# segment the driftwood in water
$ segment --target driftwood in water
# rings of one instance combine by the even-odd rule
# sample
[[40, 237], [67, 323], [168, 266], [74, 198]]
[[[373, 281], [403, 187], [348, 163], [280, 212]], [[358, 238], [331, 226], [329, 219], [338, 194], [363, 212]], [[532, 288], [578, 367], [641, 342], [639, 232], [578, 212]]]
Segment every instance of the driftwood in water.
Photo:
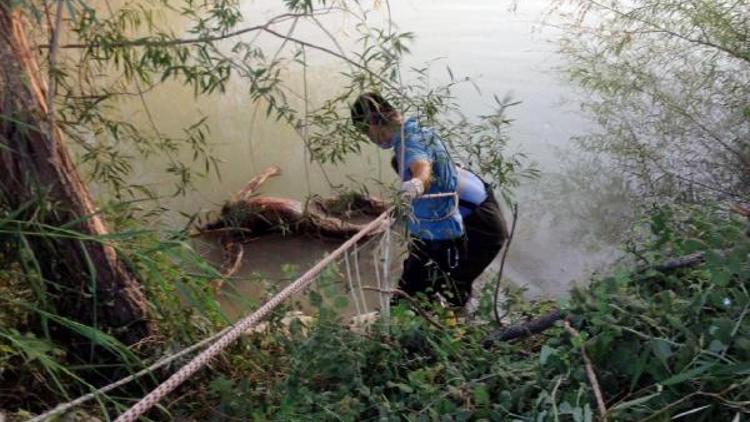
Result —
[[[224, 204], [219, 218], [200, 229], [201, 233], [221, 232], [224, 236], [230, 235], [241, 240], [273, 232], [294, 233], [308, 233], [337, 238], [346, 238], [352, 236], [366, 226], [366, 223], [354, 223], [346, 220], [356, 215], [374, 216], [386, 211], [382, 201], [353, 194], [351, 198], [325, 198], [314, 197], [305, 205], [295, 199], [265, 196], [258, 196]], [[334, 208], [343, 206], [339, 202], [346, 202], [347, 211], [340, 216], [333, 214]]]
[[360, 231], [367, 223], [358, 224], [346, 220], [356, 216], [376, 216], [385, 211], [386, 207], [382, 200], [357, 194], [348, 194], [333, 198], [312, 197], [305, 206], [296, 199], [265, 196], [252, 196], [267, 179], [282, 173], [278, 167], [272, 166], [252, 179], [228, 202], [222, 207], [221, 214], [216, 220], [205, 225], [199, 229], [199, 234], [209, 234], [218, 233], [224, 249], [223, 263], [220, 270], [221, 278], [212, 281], [211, 285], [218, 289], [223, 284], [223, 280], [233, 275], [239, 270], [244, 250], [242, 243], [252, 238], [273, 232], [290, 233], [305, 233], [334, 238], [348, 238]]

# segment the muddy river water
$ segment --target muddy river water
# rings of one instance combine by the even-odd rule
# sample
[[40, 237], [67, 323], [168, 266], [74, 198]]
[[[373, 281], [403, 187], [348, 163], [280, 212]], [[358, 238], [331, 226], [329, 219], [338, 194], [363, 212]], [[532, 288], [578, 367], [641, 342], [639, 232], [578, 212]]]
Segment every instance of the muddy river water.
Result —
[[[554, 68], [562, 61], [556, 52], [554, 31], [540, 22], [550, 3], [546, 0], [522, 0], [512, 12], [510, 1], [464, 0], [399, 0], [390, 2], [392, 19], [402, 31], [412, 31], [416, 37], [404, 67], [419, 66], [428, 61], [435, 63], [434, 84], [446, 81], [445, 65], [449, 65], [456, 76], [467, 75], [474, 78], [484, 94], [480, 95], [469, 85], [458, 88], [456, 100], [467, 117], [489, 112], [493, 103], [491, 93], [509, 94], [522, 103], [512, 109], [511, 150], [525, 152], [535, 161], [545, 176], [559, 171], [561, 155], [571, 153], [570, 137], [589, 130], [591, 124], [577, 113], [578, 106], [575, 93]], [[337, 165], [310, 163], [299, 135], [287, 125], [265, 118], [265, 112], [256, 110], [245, 89], [230, 89], [226, 95], [195, 99], [191, 90], [171, 83], [145, 94], [145, 100], [161, 132], [176, 133], [200, 116], [207, 116], [214, 153], [222, 159], [220, 181], [214, 176], [197, 181], [196, 188], [185, 195], [162, 200], [173, 211], [163, 217], [166, 225], [179, 226], [185, 222], [181, 214], [217, 209], [252, 177], [271, 164], [280, 166], [284, 174], [268, 181], [261, 190], [263, 194], [304, 199], [311, 194], [330, 194], [332, 185], [353, 186], [362, 182], [377, 194], [378, 182], [390, 183], [394, 179], [387, 163], [388, 155], [371, 145]], [[595, 254], [561, 230], [560, 221], [565, 221], [566, 209], [542, 209], [546, 206], [535, 201], [546, 180], [544, 176], [539, 181], [525, 183], [518, 191], [521, 212], [518, 231], [509, 255], [506, 275], [516, 283], [526, 286], [530, 296], [562, 296], [574, 281], [582, 279], [601, 263], [611, 258], [613, 247], [601, 244]], [[238, 275], [237, 291], [251, 296], [260, 294], [259, 286], [251, 280], [258, 274], [282, 282], [289, 277], [288, 263], [300, 270], [308, 267], [338, 245], [336, 241], [304, 237], [288, 239], [272, 236], [247, 244], [246, 258]], [[323, 100], [337, 82], [335, 75], [341, 64], [322, 56], [314, 59], [306, 74], [308, 95], [312, 99]], [[278, 1], [247, 1], [244, 6], [248, 26], [263, 22], [279, 11]], [[151, 163], [141, 163], [136, 181], [152, 183], [159, 170]], [[222, 256], [218, 246], [211, 241], [199, 240], [196, 246], [211, 259], [218, 262]], [[324, 34], [303, 28], [301, 34], [326, 46], [331, 42]], [[302, 89], [302, 72], [289, 71], [288, 84]], [[346, 22], [330, 18], [326, 23], [337, 37], [346, 38], [347, 31], [335, 31], [335, 26]], [[145, 119], [141, 110], [134, 104], [134, 118]], [[170, 189], [167, 181], [156, 188]], [[404, 73], [404, 83], [409, 83], [410, 74]], [[380, 14], [387, 13], [381, 1]]]

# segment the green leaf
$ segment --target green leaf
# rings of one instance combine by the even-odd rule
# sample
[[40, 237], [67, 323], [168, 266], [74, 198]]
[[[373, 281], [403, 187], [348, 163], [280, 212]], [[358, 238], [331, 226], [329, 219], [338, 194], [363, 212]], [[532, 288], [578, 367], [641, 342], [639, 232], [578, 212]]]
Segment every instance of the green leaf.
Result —
[[316, 307], [321, 307], [323, 302], [322, 296], [316, 291], [310, 291], [309, 296], [308, 294], [309, 298], [311, 304]]
[[693, 379], [704, 373], [715, 366], [716, 366], [716, 362], [711, 362], [713, 363], [706, 364], [678, 374], [667, 379], [659, 383], [664, 386], [668, 386], [678, 384], [683, 382], [689, 380]]
[[665, 360], [672, 356], [673, 354], [670, 344], [666, 341], [662, 339], [655, 339], [651, 341], [652, 345], [652, 349], [656, 357], [660, 359]]
[[393, 388], [397, 388], [401, 391], [407, 394], [410, 394], [414, 392], [413, 388], [410, 386], [406, 384], [402, 383], [396, 383], [389, 381], [386, 384], [387, 387]]
[[640, 398], [624, 402], [610, 409], [613, 411], [620, 411], [636, 406], [638, 406], [651, 400], [657, 397], [662, 394], [658, 392]]
[[474, 398], [478, 406], [487, 406], [490, 402], [489, 393], [484, 385], [478, 385], [474, 390]]
[[553, 354], [554, 354], [555, 350], [545, 345], [541, 349], [539, 361], [541, 365], [545, 365], [547, 362], [549, 357]]
[[709, 351], [716, 353], [720, 353], [724, 351], [725, 350], [727, 346], [723, 343], [721, 341], [714, 339], [709, 345]]
[[342, 310], [347, 308], [349, 304], [349, 302], [347, 298], [343, 296], [336, 296], [334, 300], [334, 307], [339, 310]]
[[709, 248], [702, 240], [698, 239], [691, 238], [686, 240], [683, 244], [683, 253], [689, 254], [700, 251], [704, 251]]

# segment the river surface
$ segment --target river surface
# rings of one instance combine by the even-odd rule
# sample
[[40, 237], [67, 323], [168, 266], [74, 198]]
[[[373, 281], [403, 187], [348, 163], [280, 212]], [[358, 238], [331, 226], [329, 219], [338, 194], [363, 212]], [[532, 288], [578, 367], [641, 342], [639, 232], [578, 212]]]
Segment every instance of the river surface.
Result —
[[[509, 253], [506, 275], [517, 284], [527, 287], [529, 296], [563, 296], [574, 282], [586, 279], [590, 272], [613, 257], [614, 247], [602, 243], [594, 252], [571, 235], [566, 208], [550, 208], [543, 196], [562, 194], [548, 191], [546, 183], [561, 170], [560, 158], [572, 152], [570, 137], [591, 130], [591, 124], [577, 113], [578, 105], [575, 93], [554, 68], [562, 62], [556, 51], [554, 30], [540, 23], [550, 4], [548, 0], [522, 0], [512, 12], [510, 1], [463, 0], [399, 0], [390, 2], [392, 18], [400, 30], [414, 32], [416, 39], [402, 69], [433, 61], [432, 81], [436, 84], [449, 80], [444, 66], [449, 65], [456, 77], [469, 76], [475, 79], [484, 94], [480, 95], [469, 85], [457, 88], [457, 100], [466, 116], [475, 116], [492, 110], [494, 93], [501, 97], [508, 94], [522, 103], [512, 108], [511, 151], [524, 151], [536, 162], [543, 175], [539, 181], [525, 183], [516, 194], [520, 207], [519, 225]], [[264, 110], [256, 110], [242, 85], [232, 85], [225, 95], [194, 99], [192, 91], [174, 84], [167, 84], [146, 94], [146, 102], [161, 133], [176, 133], [202, 116], [207, 116], [214, 153], [222, 159], [220, 180], [214, 176], [197, 181], [196, 188], [184, 196], [163, 199], [163, 204], [173, 211], [164, 216], [164, 223], [176, 227], [184, 224], [183, 212], [188, 214], [216, 209], [242, 187], [246, 181], [269, 165], [280, 165], [284, 174], [268, 181], [261, 190], [263, 194], [304, 199], [312, 194], [329, 194], [333, 185], [355, 186], [363, 182], [377, 194], [379, 181], [391, 183], [393, 178], [387, 164], [388, 156], [373, 146], [365, 146], [360, 154], [351, 155], [341, 164], [323, 166], [309, 162], [299, 134], [286, 125], [265, 118]], [[286, 241], [271, 238], [254, 242], [249, 248], [239, 278], [258, 273], [283, 278], [282, 264], [292, 264], [304, 269], [336, 246], [336, 242], [309, 239]], [[330, 95], [339, 81], [335, 75], [342, 65], [331, 58], [311, 53], [311, 65], [304, 76], [300, 70], [288, 71], [287, 83], [301, 93], [305, 76], [309, 98], [318, 102]], [[247, 27], [264, 22], [281, 10], [277, 1], [247, 1], [244, 6]], [[155, 180], [166, 180], [153, 186], [167, 193], [171, 185], [157, 164], [145, 162], [140, 165], [136, 182], [151, 183]], [[342, 43], [347, 46], [347, 19], [333, 16], [322, 19]], [[330, 40], [318, 30], [302, 27], [297, 34], [313, 42], [332, 47]], [[220, 252], [212, 242], [199, 242], [198, 247], [214, 261], [220, 260]], [[133, 104], [133, 117], [147, 123], [139, 104]], [[279, 44], [277, 40], [260, 37], [257, 42], [270, 48]], [[256, 294], [257, 290], [249, 284], [245, 287], [246, 294]], [[388, 14], [381, 0], [377, 16]], [[414, 76], [405, 71], [403, 75], [405, 85]]]

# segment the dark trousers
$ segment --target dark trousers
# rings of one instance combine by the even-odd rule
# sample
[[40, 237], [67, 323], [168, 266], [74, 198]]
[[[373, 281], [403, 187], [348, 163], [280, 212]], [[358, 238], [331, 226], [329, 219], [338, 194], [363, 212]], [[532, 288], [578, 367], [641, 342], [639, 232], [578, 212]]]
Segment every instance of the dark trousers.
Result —
[[492, 193], [491, 187], [487, 186], [488, 197], [469, 216], [464, 219], [464, 223], [467, 239], [467, 258], [453, 273], [453, 277], [463, 286], [468, 286], [470, 295], [472, 283], [496, 257], [508, 237], [508, 228], [499, 205]]
[[[466, 257], [466, 238], [462, 237], [458, 239], [444, 240], [425, 240], [412, 238], [409, 247], [409, 255], [404, 262], [403, 271], [399, 284], [399, 288], [411, 296], [422, 293], [433, 299], [438, 292], [454, 306], [462, 306], [468, 298], [466, 286], [461, 285], [452, 277], [452, 273], [460, 268]], [[471, 291], [469, 284], [468, 294]]]

